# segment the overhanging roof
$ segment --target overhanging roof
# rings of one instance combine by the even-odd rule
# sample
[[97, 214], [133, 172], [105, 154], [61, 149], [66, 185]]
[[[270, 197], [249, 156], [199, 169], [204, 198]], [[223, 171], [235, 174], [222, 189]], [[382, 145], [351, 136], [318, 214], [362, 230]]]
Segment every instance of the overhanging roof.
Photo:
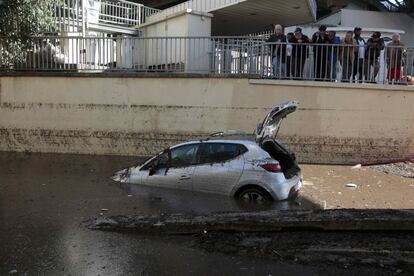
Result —
[[291, 25], [303, 24], [315, 21], [317, 8], [316, 0], [297, 0], [293, 1], [277, 0], [192, 0], [171, 7], [149, 17], [149, 22], [159, 21], [166, 16], [188, 9], [199, 12], [205, 12], [213, 14], [212, 25], [212, 35], [233, 35], [246, 34], [268, 30], [270, 25], [274, 24]]
[[212, 22], [212, 35], [224, 35], [245, 34], [259, 32], [268, 29], [271, 24], [281, 24], [286, 26], [307, 23], [315, 21], [316, 17], [316, 6], [311, 6], [315, 1], [303, 0], [290, 1], [278, 0], [248, 0], [242, 2], [209, 12], [214, 15]]

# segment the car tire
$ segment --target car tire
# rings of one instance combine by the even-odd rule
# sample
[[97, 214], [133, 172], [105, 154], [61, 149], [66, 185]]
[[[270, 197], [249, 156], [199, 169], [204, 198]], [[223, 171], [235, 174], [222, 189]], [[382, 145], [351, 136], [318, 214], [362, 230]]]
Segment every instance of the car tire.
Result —
[[264, 203], [269, 202], [273, 200], [271, 196], [268, 192], [261, 188], [257, 187], [248, 187], [241, 190], [236, 194], [236, 198], [241, 201], [245, 202], [254, 203]]

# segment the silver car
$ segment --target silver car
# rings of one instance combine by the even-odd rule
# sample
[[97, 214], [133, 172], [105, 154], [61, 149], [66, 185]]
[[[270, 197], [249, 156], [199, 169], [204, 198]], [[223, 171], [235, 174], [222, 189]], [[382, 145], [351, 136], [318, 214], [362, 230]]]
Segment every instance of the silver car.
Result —
[[290, 152], [279, 142], [275, 138], [279, 129], [282, 119], [297, 109], [298, 104], [295, 100], [275, 106], [265, 118], [263, 122], [256, 127], [254, 134], [250, 135], [232, 131], [216, 133], [207, 138], [175, 145], [157, 154], [141, 165], [125, 169], [116, 173], [112, 179], [118, 182], [140, 184], [154, 186], [229, 195], [247, 201], [257, 201], [261, 202], [273, 200], [283, 200], [296, 197], [302, 185], [302, 178], [300, 169], [295, 159], [294, 154]]

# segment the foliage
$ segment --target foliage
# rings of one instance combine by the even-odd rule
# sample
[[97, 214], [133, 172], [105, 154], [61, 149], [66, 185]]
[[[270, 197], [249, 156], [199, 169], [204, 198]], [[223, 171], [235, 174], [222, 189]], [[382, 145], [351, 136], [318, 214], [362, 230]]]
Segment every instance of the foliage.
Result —
[[12, 67], [14, 63], [22, 62], [25, 58], [25, 52], [29, 49], [33, 47], [31, 37], [48, 34], [54, 31], [54, 20], [52, 16], [52, 5], [59, 1], [47, 0], [0, 0], [0, 49], [1, 53], [0, 62], [0, 66], [8, 68]]

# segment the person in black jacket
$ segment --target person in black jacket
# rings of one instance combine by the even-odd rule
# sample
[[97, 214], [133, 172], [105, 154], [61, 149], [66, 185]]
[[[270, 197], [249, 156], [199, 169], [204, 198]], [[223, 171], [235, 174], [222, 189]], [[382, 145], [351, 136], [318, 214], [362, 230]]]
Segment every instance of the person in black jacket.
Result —
[[381, 33], [379, 32], [373, 32], [372, 37], [368, 39], [367, 44], [367, 49], [366, 53], [365, 53], [369, 68], [373, 67], [374, 71], [373, 72], [373, 80], [370, 81], [374, 81], [379, 71], [379, 63], [378, 59], [382, 50], [385, 48], [384, 41], [381, 37]]
[[292, 50], [293, 62], [292, 74], [295, 79], [302, 79], [303, 77], [303, 70], [305, 63], [306, 59], [308, 56], [308, 45], [310, 41], [308, 37], [302, 33], [302, 29], [298, 27], [298, 28], [295, 29], [295, 33], [293, 48]]
[[318, 32], [315, 32], [312, 37], [312, 43], [316, 44], [314, 47], [314, 60], [315, 80], [325, 80], [327, 77], [328, 50], [328, 46], [323, 44], [329, 44], [329, 39], [328, 35], [326, 31], [328, 27], [321, 25]]
[[272, 56], [272, 72], [274, 77], [279, 78], [286, 78], [286, 47], [287, 39], [284, 33], [282, 25], [278, 24], [275, 25], [274, 34], [272, 34], [266, 42], [270, 43], [270, 45]]

